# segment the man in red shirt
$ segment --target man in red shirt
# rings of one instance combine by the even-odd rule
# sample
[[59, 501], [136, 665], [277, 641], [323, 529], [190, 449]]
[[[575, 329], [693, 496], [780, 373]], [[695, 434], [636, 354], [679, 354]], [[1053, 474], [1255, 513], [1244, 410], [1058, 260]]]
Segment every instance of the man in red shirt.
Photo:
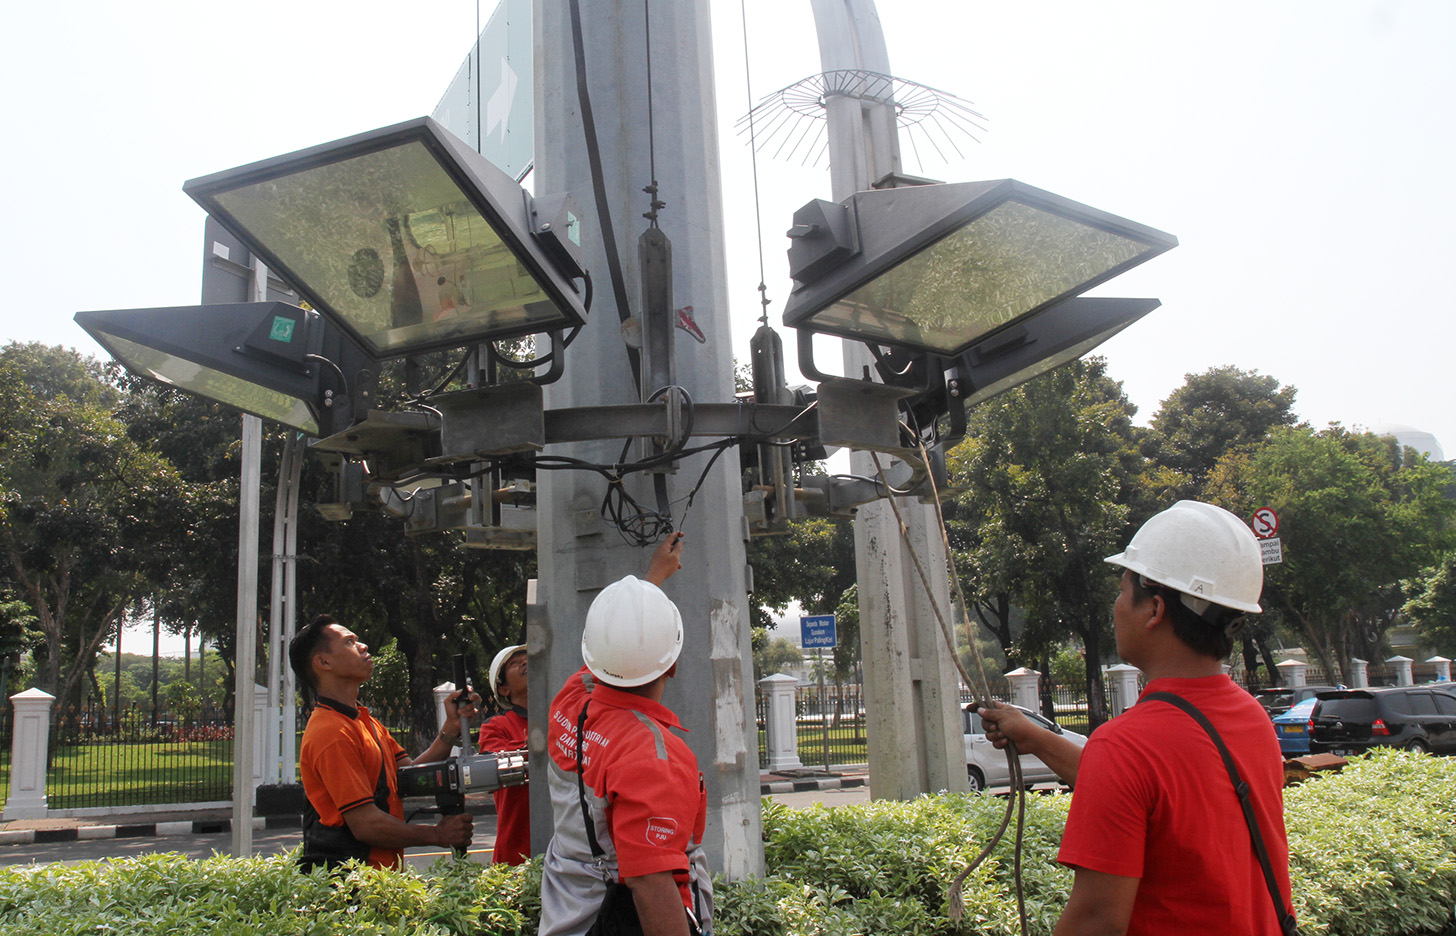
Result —
[[660, 702], [668, 679], [673, 677], [682, 644], [682, 621], [678, 610], [658, 586], [680, 567], [681, 534], [674, 534], [655, 551], [644, 582], [630, 575], [602, 590], [590, 608], [581, 639], [585, 666], [568, 680], [551, 704], [547, 745], [553, 768], [549, 773], [555, 831], [544, 858], [540, 936], [581, 936], [594, 924], [610, 886], [639, 920], [646, 936], [688, 936], [697, 929], [710, 932], [712, 891], [701, 844], [706, 820], [706, 791], [693, 752], [670, 729], [683, 730], [675, 715]]
[[[490, 682], [499, 701], [506, 706], [506, 710], [491, 717], [480, 727], [478, 750], [488, 753], [515, 752], [527, 747], [527, 651], [524, 645], [511, 645], [497, 652], [490, 669]], [[497, 816], [497, 834], [492, 862], [515, 865], [523, 863], [530, 858], [529, 788], [527, 784], [499, 788], [493, 795]]]
[[[1249, 528], [1227, 511], [1206, 503], [1182, 501], [1147, 521], [1123, 552], [1105, 560], [1124, 569], [1112, 616], [1119, 655], [1144, 671], [1148, 679], [1143, 701], [1095, 730], [1084, 748], [1035, 725], [1012, 707], [981, 708], [989, 739], [1002, 749], [1013, 740], [1021, 753], [1037, 755], [1075, 789], [1058, 860], [1075, 870], [1072, 894], [1055, 930], [1056, 936], [1089, 934], [1270, 935], [1281, 934], [1281, 911], [1290, 905], [1287, 840], [1283, 818], [1283, 761], [1272, 725], [1260, 705], [1221, 671], [1243, 613], [1258, 612], [1263, 573], [1260, 549]], [[1227, 745], [1250, 796], [1282, 908], [1278, 909], [1255, 851], [1236, 791], [1215, 743], [1192, 717], [1166, 701], [1146, 698], [1151, 692], [1178, 695], [1203, 713]]]
[[461, 720], [475, 713], [470, 701], [449, 714], [439, 735], [419, 758], [411, 760], [389, 733], [358, 701], [359, 688], [372, 674], [373, 662], [366, 644], [326, 613], [301, 630], [289, 646], [290, 663], [300, 682], [314, 691], [317, 703], [304, 732], [300, 750], [300, 771], [308, 806], [304, 816], [302, 865], [307, 869], [321, 864], [334, 867], [352, 858], [376, 867], [403, 868], [403, 848], [419, 845], [468, 848], [473, 834], [473, 818], [467, 813], [445, 816], [434, 827], [405, 824], [396, 773], [397, 766], [444, 760], [459, 740]]

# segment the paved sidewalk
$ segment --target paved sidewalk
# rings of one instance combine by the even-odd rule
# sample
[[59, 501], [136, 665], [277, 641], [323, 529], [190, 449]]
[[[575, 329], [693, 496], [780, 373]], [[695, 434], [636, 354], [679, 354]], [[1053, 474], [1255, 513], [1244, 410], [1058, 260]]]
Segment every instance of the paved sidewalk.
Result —
[[[232, 810], [228, 807], [202, 808], [77, 817], [49, 817], [41, 819], [0, 821], [0, 846], [109, 839], [228, 833], [232, 831]], [[862, 764], [838, 768], [829, 773], [808, 769], [761, 775], [761, 796], [856, 788], [867, 786], [867, 770]], [[254, 830], [300, 828], [300, 818], [296, 813], [270, 816], [253, 816]], [[477, 816], [495, 816], [494, 803], [490, 794], [474, 794], [467, 797], [466, 810]], [[406, 815], [430, 805], [429, 800], [411, 800], [406, 803]]]

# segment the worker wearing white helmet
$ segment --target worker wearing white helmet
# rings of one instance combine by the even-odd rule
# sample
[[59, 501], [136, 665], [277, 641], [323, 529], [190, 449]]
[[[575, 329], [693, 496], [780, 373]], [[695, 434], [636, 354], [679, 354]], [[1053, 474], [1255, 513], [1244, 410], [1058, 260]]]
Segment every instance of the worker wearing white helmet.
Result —
[[680, 567], [681, 533], [673, 535], [655, 550], [644, 580], [629, 576], [604, 588], [589, 608], [581, 640], [584, 666], [568, 680], [551, 705], [547, 748], [554, 768], [548, 773], [555, 827], [543, 864], [540, 936], [582, 936], [598, 921], [636, 919], [647, 936], [678, 936], [711, 931], [712, 887], [701, 846], [706, 822], [706, 793], [694, 754], [670, 729], [682, 729], [676, 717], [661, 701], [667, 680], [673, 677], [683, 644], [683, 623], [678, 609], [659, 586]]
[[[525, 645], [507, 645], [495, 655], [489, 670], [489, 685], [504, 709], [483, 722], [479, 733], [478, 750], [487, 753], [511, 753], [527, 748], [527, 651]], [[501, 787], [492, 794], [496, 808], [497, 828], [493, 862], [512, 865], [522, 864], [530, 858], [529, 784]]]
[[[981, 709], [988, 736], [999, 748], [1013, 740], [1021, 754], [1037, 755], [1075, 789], [1057, 860], [1075, 870], [1072, 894], [1055, 931], [1059, 935], [1112, 932], [1134, 934], [1275, 934], [1292, 931], [1287, 843], [1282, 808], [1283, 769], [1279, 746], [1267, 714], [1251, 695], [1233, 683], [1221, 668], [1243, 615], [1260, 611], [1262, 564], [1258, 543], [1249, 528], [1225, 509], [1195, 501], [1181, 501], [1146, 521], [1123, 552], [1105, 559], [1123, 570], [1112, 616], [1118, 655], [1143, 671], [1148, 682], [1139, 703], [1094, 731], [1084, 748], [1035, 725], [1011, 707]], [[1252, 832], [1214, 733], [1222, 740], [1241, 782], [1247, 786], [1254, 823]], [[1214, 731], [1208, 732], [1185, 705], [1200, 713]], [[1266, 850], [1267, 862], [1256, 854], [1255, 834]]]

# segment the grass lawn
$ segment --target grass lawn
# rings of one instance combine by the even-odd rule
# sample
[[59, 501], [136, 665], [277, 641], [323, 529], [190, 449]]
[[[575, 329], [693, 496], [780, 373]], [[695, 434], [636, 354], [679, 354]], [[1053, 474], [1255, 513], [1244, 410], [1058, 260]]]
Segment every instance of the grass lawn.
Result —
[[65, 744], [55, 752], [47, 778], [47, 800], [51, 809], [214, 801], [231, 799], [233, 741], [227, 740], [181, 742]]

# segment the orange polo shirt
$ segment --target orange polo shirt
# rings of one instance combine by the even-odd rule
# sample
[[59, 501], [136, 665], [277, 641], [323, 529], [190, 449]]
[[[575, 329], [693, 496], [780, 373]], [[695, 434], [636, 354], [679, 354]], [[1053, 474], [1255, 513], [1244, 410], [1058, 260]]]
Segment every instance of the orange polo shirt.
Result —
[[[300, 772], [305, 793], [324, 825], [337, 827], [345, 825], [344, 812], [373, 803], [382, 763], [388, 758], [384, 771], [389, 791], [388, 813], [403, 821], [403, 808], [397, 786], [396, 761], [407, 754], [384, 727], [362, 705], [356, 709], [321, 696], [309, 719], [300, 745]], [[402, 868], [404, 851], [372, 848], [368, 864], [377, 867]]]

